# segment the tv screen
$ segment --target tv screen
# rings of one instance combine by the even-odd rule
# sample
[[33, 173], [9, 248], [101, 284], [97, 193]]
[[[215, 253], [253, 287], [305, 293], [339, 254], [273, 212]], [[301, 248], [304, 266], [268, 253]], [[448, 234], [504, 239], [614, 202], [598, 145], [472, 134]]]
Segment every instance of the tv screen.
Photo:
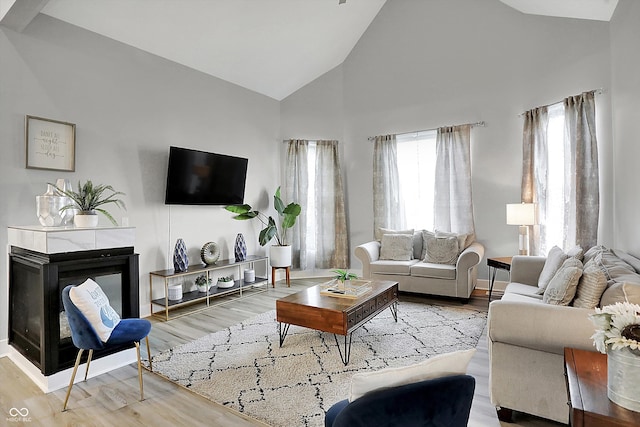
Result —
[[165, 204], [196, 205], [218, 205], [243, 204], [248, 159], [171, 146], [169, 154]]

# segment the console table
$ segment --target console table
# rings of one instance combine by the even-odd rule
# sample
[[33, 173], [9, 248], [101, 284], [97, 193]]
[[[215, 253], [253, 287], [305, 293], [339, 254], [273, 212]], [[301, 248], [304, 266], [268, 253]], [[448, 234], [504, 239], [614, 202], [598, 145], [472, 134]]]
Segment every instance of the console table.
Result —
[[[265, 285], [263, 289], [256, 292], [266, 292], [268, 282], [267, 273], [268, 258], [264, 256], [248, 256], [245, 261], [222, 260], [210, 265], [197, 265], [189, 266], [186, 272], [176, 272], [172, 269], [154, 271], [149, 273], [150, 294], [153, 299], [153, 287], [154, 277], [162, 279], [164, 283], [164, 293], [162, 297], [151, 300], [151, 315], [162, 317], [166, 321], [170, 320], [169, 311], [197, 303], [205, 303], [204, 307], [173, 316], [175, 318], [211, 307], [210, 299], [236, 294], [242, 297], [247, 290], [254, 290], [258, 286]], [[235, 270], [238, 279], [231, 288], [217, 288], [212, 284], [206, 292], [192, 291], [183, 293], [181, 300], [169, 300], [169, 282], [175, 279], [183, 280], [188, 276], [196, 277], [200, 275], [205, 275], [207, 280], [213, 279], [212, 275], [215, 270]], [[244, 281], [243, 270], [246, 266], [255, 269], [259, 269], [253, 282]], [[161, 311], [154, 311], [154, 307], [162, 307]], [[213, 305], [218, 305], [228, 301], [224, 301]]]
[[571, 348], [564, 348], [565, 370], [570, 410], [570, 425], [582, 427], [631, 427], [640, 425], [640, 413], [629, 410], [618, 405], [607, 398], [607, 356], [598, 352], [588, 351]]

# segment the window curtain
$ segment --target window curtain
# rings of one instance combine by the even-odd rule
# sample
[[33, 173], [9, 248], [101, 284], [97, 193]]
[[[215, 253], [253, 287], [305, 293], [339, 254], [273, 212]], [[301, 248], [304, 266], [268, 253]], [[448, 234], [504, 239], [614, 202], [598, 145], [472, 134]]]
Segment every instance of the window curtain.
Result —
[[307, 243], [305, 230], [307, 226], [307, 221], [305, 213], [308, 208], [308, 150], [309, 142], [306, 140], [289, 140], [285, 157], [285, 178], [283, 187], [281, 193], [284, 203], [296, 202], [301, 205], [302, 213], [298, 218], [294, 227], [288, 230], [288, 240], [292, 247], [292, 268], [306, 269], [308, 264], [307, 255]]
[[386, 135], [384, 136], [376, 136], [374, 142], [373, 187], [374, 235], [377, 235], [377, 230], [382, 227], [392, 229], [401, 229], [405, 228], [405, 217], [403, 208], [403, 204], [400, 199], [400, 187], [398, 171], [397, 148], [396, 135]]
[[315, 172], [315, 186], [316, 248], [315, 267], [323, 269], [332, 268], [345, 268], [349, 267], [347, 230], [341, 167], [340, 168], [338, 145], [338, 141], [316, 141]]
[[524, 115], [523, 138], [523, 156], [521, 196], [521, 201], [525, 203], [537, 203], [539, 226], [530, 226], [530, 254], [535, 255], [546, 254], [548, 249], [544, 238], [546, 235], [545, 228], [547, 213], [546, 205], [547, 195], [548, 167], [547, 131], [548, 123], [548, 110], [546, 106], [527, 111]]
[[565, 156], [565, 161], [570, 163], [565, 166], [566, 171], [565, 192], [568, 196], [569, 201], [565, 219], [566, 228], [565, 239], [566, 249], [576, 244], [586, 249], [596, 245], [599, 215], [599, 178], [598, 155], [595, 122], [595, 108], [594, 91], [564, 99], [565, 119], [564, 139], [569, 155]]
[[434, 225], [436, 230], [448, 231], [463, 234], [475, 234], [472, 194], [471, 177], [470, 134], [471, 125], [467, 124], [453, 127], [442, 127], [437, 130], [436, 145], [436, 159], [434, 205]]
[[[577, 244], [586, 249], [596, 245], [599, 215], [599, 183], [598, 156], [595, 123], [595, 110], [594, 91], [566, 98], [563, 102], [565, 127], [564, 132], [564, 178], [564, 221], [563, 244], [565, 250]], [[525, 113], [525, 119], [523, 135], [523, 159], [522, 202], [537, 202], [540, 226], [534, 229], [533, 247], [532, 254], [537, 255], [546, 254], [550, 248], [547, 242], [545, 226], [547, 215], [548, 157], [547, 136], [548, 112], [546, 107], [541, 107]]]

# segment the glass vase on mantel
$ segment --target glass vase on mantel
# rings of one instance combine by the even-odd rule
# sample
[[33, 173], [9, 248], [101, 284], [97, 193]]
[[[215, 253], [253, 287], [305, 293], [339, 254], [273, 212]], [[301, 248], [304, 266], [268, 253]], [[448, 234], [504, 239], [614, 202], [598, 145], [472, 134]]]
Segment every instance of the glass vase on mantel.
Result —
[[607, 394], [609, 399], [618, 405], [636, 412], [640, 412], [640, 350], [632, 350], [627, 346], [617, 350], [607, 349], [607, 363], [608, 375]]
[[[48, 183], [46, 192], [42, 195], [36, 196], [36, 207], [38, 220], [42, 226], [49, 227], [55, 227], [69, 225], [73, 219], [74, 211], [70, 209], [61, 211], [63, 207], [71, 203], [70, 198], [63, 196], [54, 186]], [[57, 187], [64, 190], [72, 190], [71, 185], [69, 180], [59, 179], [55, 182]]]

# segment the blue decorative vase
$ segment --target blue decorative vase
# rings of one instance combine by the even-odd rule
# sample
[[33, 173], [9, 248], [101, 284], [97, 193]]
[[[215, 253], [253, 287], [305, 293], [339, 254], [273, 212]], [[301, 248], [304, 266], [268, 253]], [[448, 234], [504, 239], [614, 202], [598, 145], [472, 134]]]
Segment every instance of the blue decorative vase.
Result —
[[182, 238], [179, 238], [176, 243], [173, 256], [173, 263], [175, 272], [183, 272], [187, 271], [188, 265], [187, 249], [185, 243]]
[[236, 238], [234, 247], [235, 261], [245, 261], [247, 256], [247, 250], [245, 241], [243, 236], [240, 232]]

